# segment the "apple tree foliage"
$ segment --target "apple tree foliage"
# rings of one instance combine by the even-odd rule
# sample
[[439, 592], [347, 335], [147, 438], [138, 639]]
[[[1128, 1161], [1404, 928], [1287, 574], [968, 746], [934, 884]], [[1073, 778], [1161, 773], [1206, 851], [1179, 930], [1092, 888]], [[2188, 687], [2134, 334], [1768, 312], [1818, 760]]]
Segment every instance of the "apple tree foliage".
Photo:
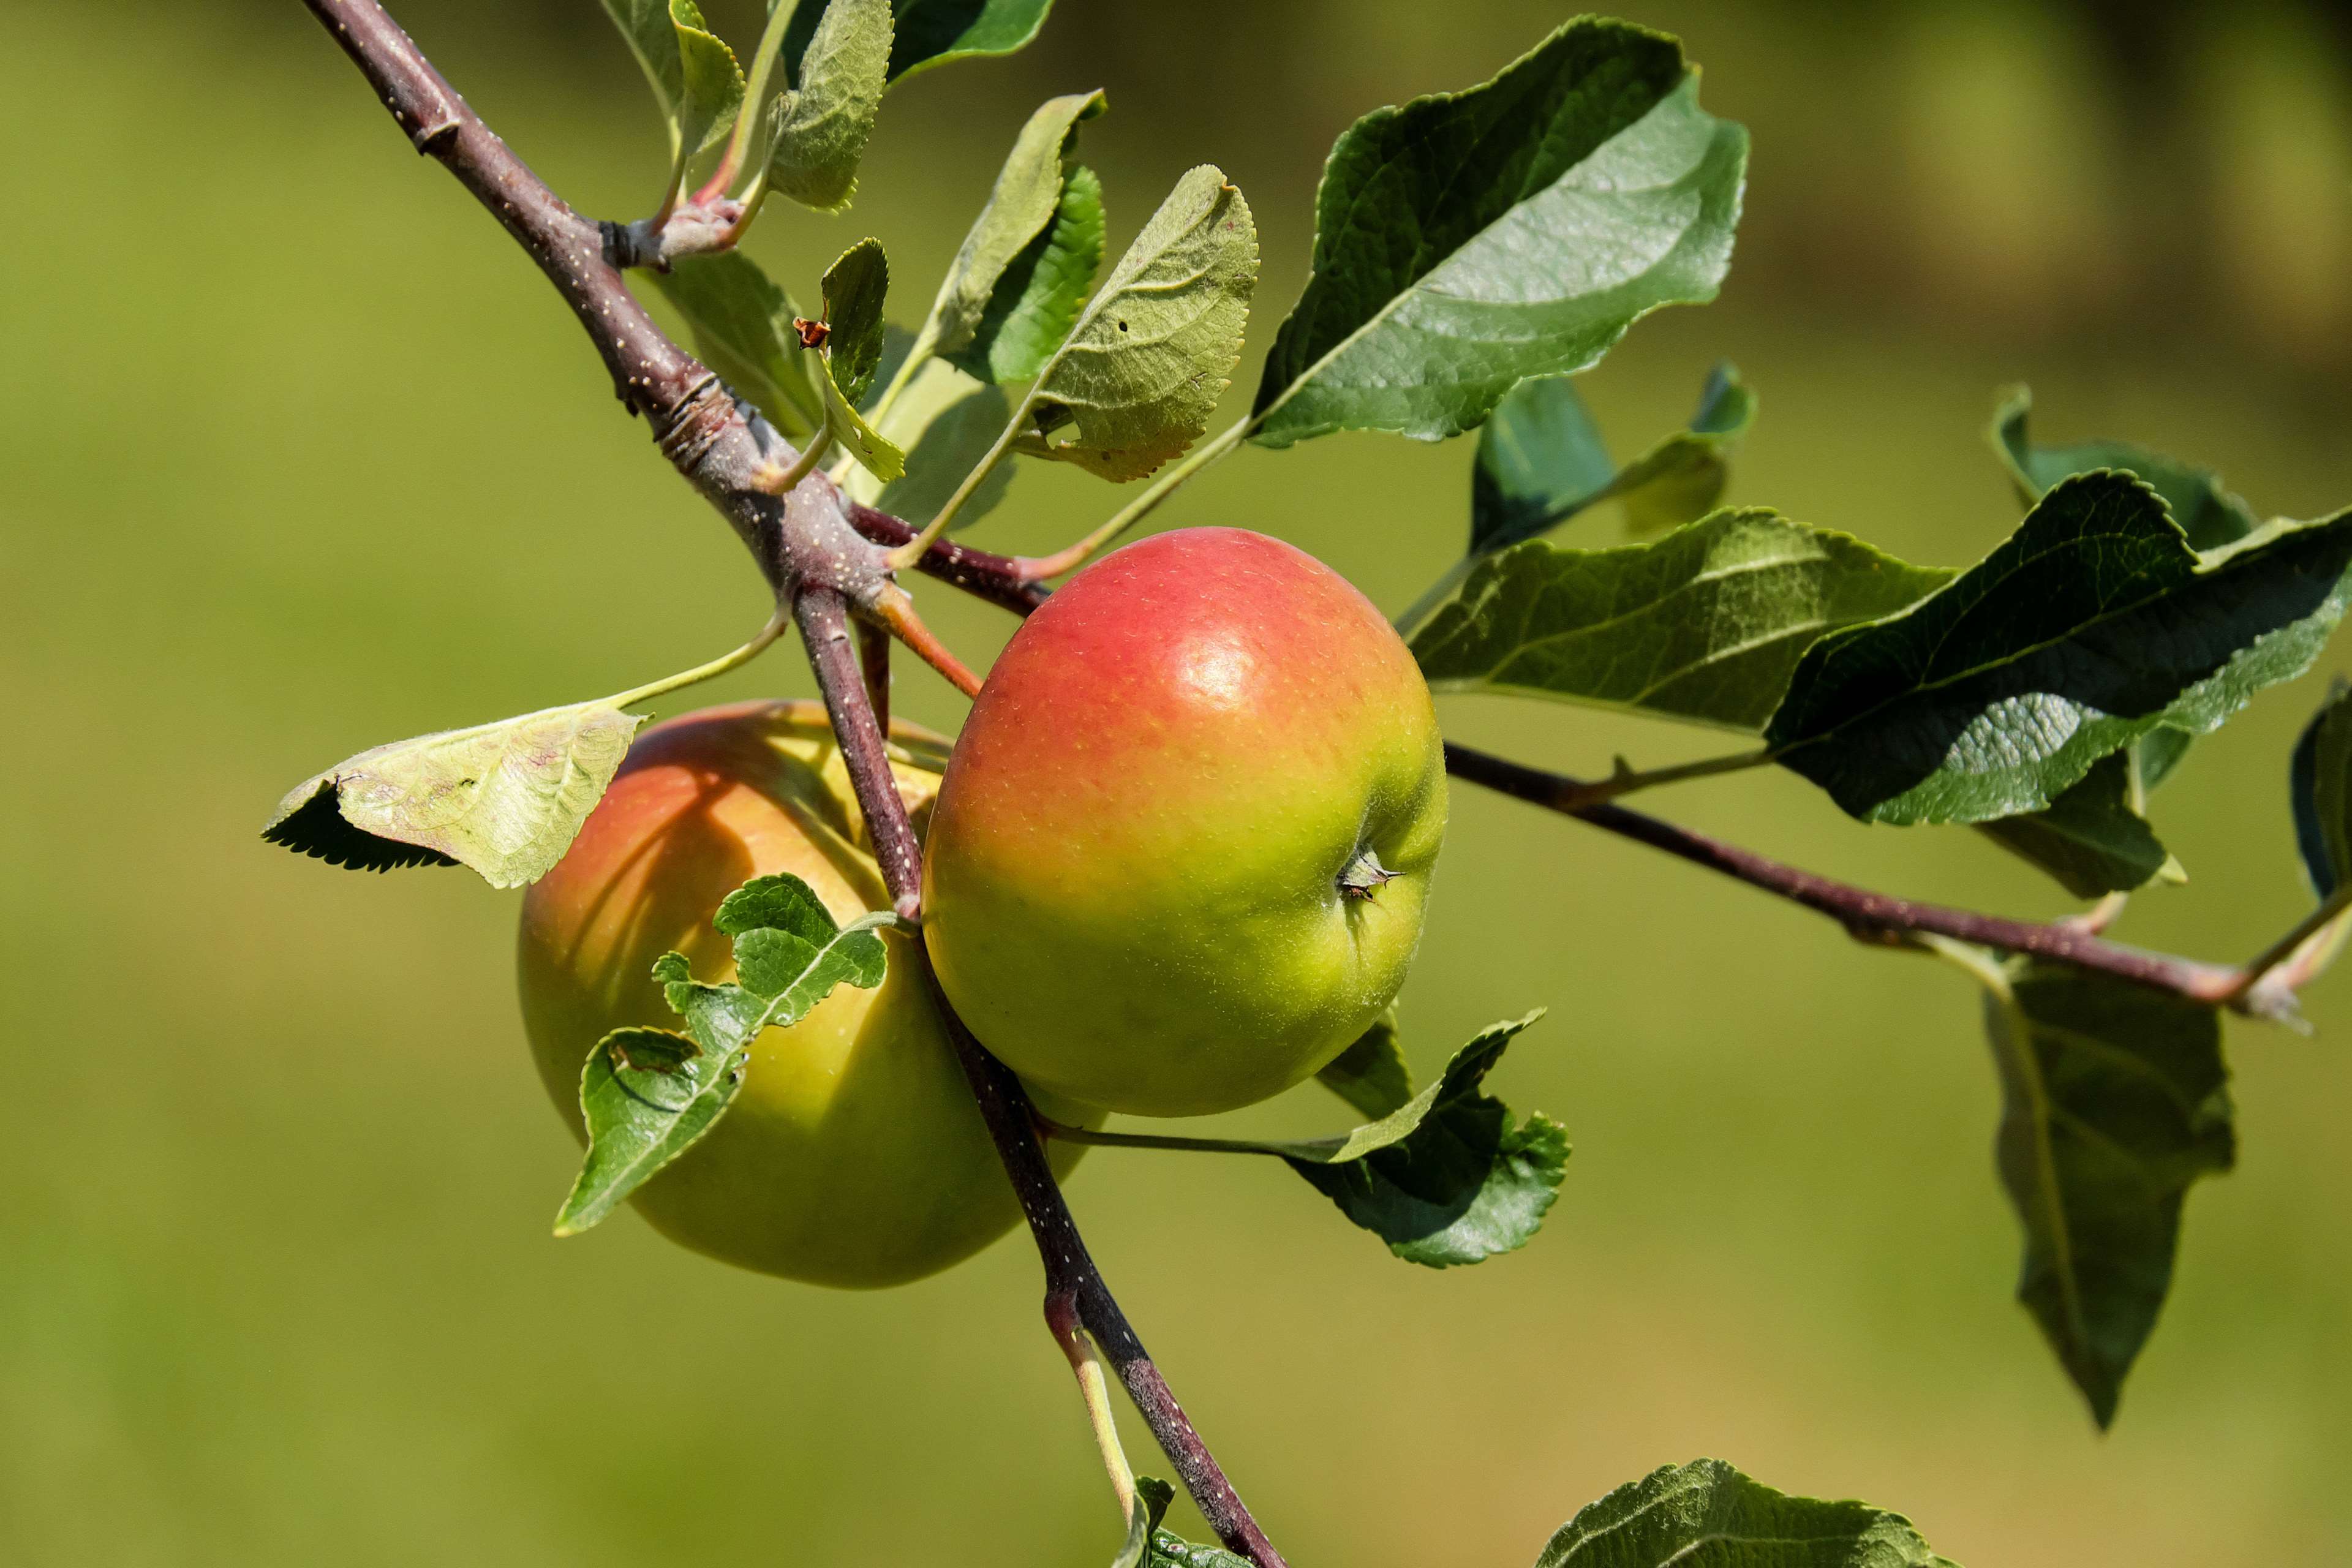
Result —
[[[2338, 685], [2290, 760], [2291, 823], [2315, 901], [2312, 915], [2240, 971], [2119, 962], [2095, 937], [2134, 890], [2181, 876], [2148, 816], [2153, 794], [2197, 739], [2316, 661], [2352, 595], [2352, 513], [2267, 521], [2202, 467], [2118, 440], [2037, 445], [2021, 388], [2001, 400], [1990, 439], [2021, 510], [2013, 533], [1973, 565], [1907, 563], [1841, 529], [1721, 499], [1759, 398], [1727, 363], [1706, 374], [1693, 417], [1626, 461], [1612, 456], [1573, 382], [1650, 310], [1711, 300], [1727, 276], [1744, 193], [1747, 132], [1700, 107], [1698, 75], [1674, 37], [1605, 18], [1570, 21], [1484, 83], [1370, 112], [1339, 137], [1317, 195], [1312, 264], [1235, 424], [1208, 434], [1239, 363], [1259, 268], [1250, 205], [1213, 164], [1185, 174], [1112, 261], [1103, 182], [1077, 156], [1103, 93], [1055, 96], [1029, 117], [928, 307], [907, 308], [878, 238], [858, 240], [796, 300], [735, 244], [772, 195], [829, 213], [854, 202], [863, 152], [889, 90], [926, 68], [1020, 48], [1045, 21], [1049, 0], [772, 0], [764, 35], [739, 56], [688, 0], [602, 0], [650, 82], [667, 135], [667, 184], [630, 259], [746, 413], [803, 454], [792, 475], [920, 530], [971, 523], [1006, 501], [1022, 459], [1071, 463], [1114, 483], [1151, 482], [1096, 537], [1034, 579], [1074, 566], [1204, 465], [1248, 444], [1276, 450], [1339, 430], [1475, 440], [1462, 559], [1396, 620], [1433, 690], [1496, 692], [1731, 732], [1739, 749], [1711, 763], [1558, 784], [1547, 805], [1654, 840], [1678, 831], [1622, 812], [1615, 797], [1695, 773], [1785, 767], [1859, 824], [1970, 826], [2093, 905], [2067, 940], [1989, 919], [1981, 942], [1797, 873], [1765, 884], [1974, 976], [2002, 1102], [1994, 1165], [2024, 1233], [2018, 1296], [2103, 1427], [2163, 1308], [2189, 1190], [2236, 1157], [2221, 1015], [2293, 1020], [2293, 993], [2335, 956], [2352, 910], [2352, 696]], [[1484, 1086], [1531, 1015], [1483, 1030], [1417, 1093], [1391, 1015], [1319, 1075], [1366, 1122], [1330, 1138], [1259, 1142], [1115, 1131], [1095, 1141], [1274, 1156], [1406, 1261], [1470, 1265], [1527, 1244], [1556, 1196], [1570, 1149], [1559, 1123], [1513, 1112]], [[645, 700], [756, 654], [782, 621], [735, 656], [618, 696], [372, 748], [297, 786], [265, 830], [271, 841], [356, 868], [462, 863], [501, 888], [535, 880], [559, 858], [619, 766]], [[748, 883], [712, 916], [734, 945], [735, 980], [711, 984], [672, 952], [652, 972], [684, 1027], [615, 1031], [585, 1061], [579, 1097], [592, 1141], [557, 1231], [590, 1228], [726, 1114], [760, 1029], [793, 1023], [835, 986], [880, 983], [887, 913], [837, 926], [806, 884], [783, 875]], [[1880, 1568], [1942, 1563], [1902, 1517], [1860, 1504], [1788, 1497], [1704, 1459], [1650, 1474], [1585, 1507], [1542, 1549], [1538, 1568]], [[1122, 1568], [1251, 1561], [1165, 1530], [1170, 1487], [1135, 1481]]]

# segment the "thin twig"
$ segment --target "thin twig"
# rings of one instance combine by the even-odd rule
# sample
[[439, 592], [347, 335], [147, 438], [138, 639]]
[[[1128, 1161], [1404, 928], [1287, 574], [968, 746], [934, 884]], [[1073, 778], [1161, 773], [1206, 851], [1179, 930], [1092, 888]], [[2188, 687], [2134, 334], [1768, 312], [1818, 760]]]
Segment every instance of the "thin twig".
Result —
[[2157, 953], [2108, 942], [2071, 922], [2032, 923], [1900, 899], [1833, 880], [1615, 805], [1577, 805], [1590, 786], [1583, 781], [1517, 763], [1448, 742], [1445, 755], [1449, 773], [1571, 816], [1785, 898], [1837, 921], [1859, 940], [1905, 946], [1916, 933], [1929, 933], [2105, 973], [2144, 986], [2266, 1017], [2281, 1017], [2292, 1012], [2292, 993], [2282, 986], [2248, 983], [2242, 969]]
[[[1023, 616], [1042, 605], [1050, 595], [1043, 584], [1024, 579], [1013, 558], [981, 551], [945, 540], [934, 543], [916, 567], [925, 574]], [[916, 530], [904, 521], [860, 503], [849, 503], [850, 521], [865, 537], [881, 545], [901, 545], [915, 537]]]

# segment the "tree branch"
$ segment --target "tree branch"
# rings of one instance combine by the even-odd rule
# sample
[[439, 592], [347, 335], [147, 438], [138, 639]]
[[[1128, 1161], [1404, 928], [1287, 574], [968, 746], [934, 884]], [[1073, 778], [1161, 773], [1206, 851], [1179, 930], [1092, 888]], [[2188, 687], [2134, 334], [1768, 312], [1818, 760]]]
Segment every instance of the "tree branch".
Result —
[[[1088, 1253], [1037, 1139], [1035, 1112], [1017, 1078], [989, 1054], [953, 1011], [919, 943], [916, 949], [939, 1011], [1035, 1240], [1046, 1276], [1045, 1310], [1049, 1328], [1062, 1343], [1070, 1314], [1087, 1331], [1115, 1371], [1205, 1518], [1226, 1546], [1263, 1568], [1287, 1568], [1284, 1560], [1261, 1531], [1152, 1363]], [[840, 598], [824, 589], [811, 589], [795, 606], [819, 685], [833, 718], [855, 791], [896, 908], [909, 919], [920, 912], [919, 855], [869, 706]]]
[[[889, 583], [874, 534], [901, 544], [917, 531], [888, 515], [854, 505], [820, 472], [779, 499], [756, 487], [759, 474], [790, 467], [798, 456], [773, 429], [658, 329], [604, 257], [605, 230], [567, 206], [491, 133], [375, 0], [305, 0], [353, 60], [418, 150], [437, 159], [494, 214], [544, 271], [590, 334], [625, 405], [646, 418], [665, 456], [730, 521], [799, 624], [886, 881], [901, 915], [919, 913], [920, 859], [849, 629], [850, 606], [868, 607]], [[1047, 1272], [1049, 1328], [1068, 1309], [1102, 1349], [1220, 1540], [1261, 1568], [1286, 1568], [1192, 1426], [1094, 1267], [1039, 1146], [1025, 1091], [966, 1030], [940, 996], [940, 1012], [1035, 1237]], [[918, 567], [1024, 615], [1044, 600], [1044, 590], [1022, 583], [1009, 561], [941, 542]]]
[[2108, 942], [2074, 922], [2040, 924], [2000, 918], [1882, 894], [1799, 869], [1757, 853], [1614, 805], [1591, 803], [1590, 784], [1448, 742], [1444, 752], [1450, 774], [1569, 816], [1799, 903], [1835, 920], [1857, 939], [1886, 945], [1905, 946], [1913, 933], [1929, 933], [2093, 970], [2190, 999], [2276, 1019], [2293, 1014], [2293, 992], [2284, 985], [2247, 984], [2244, 971]]

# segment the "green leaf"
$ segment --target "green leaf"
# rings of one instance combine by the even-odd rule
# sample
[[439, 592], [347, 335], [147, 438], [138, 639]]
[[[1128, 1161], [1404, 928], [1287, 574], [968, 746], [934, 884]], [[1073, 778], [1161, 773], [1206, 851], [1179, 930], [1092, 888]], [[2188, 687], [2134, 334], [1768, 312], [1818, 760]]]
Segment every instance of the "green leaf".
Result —
[[896, 923], [895, 914], [875, 912], [839, 928], [813, 889], [795, 876], [781, 874], [754, 879], [728, 896], [714, 919], [714, 927], [732, 938], [738, 981], [719, 985], [697, 982], [683, 954], [667, 952], [653, 967], [670, 1006], [685, 1019], [689, 1037], [642, 1027], [614, 1031], [592, 1050], [583, 1076], [581, 1104], [590, 1142], [583, 1167], [556, 1222], [557, 1236], [572, 1236], [599, 1223], [624, 1199], [698, 1142], [730, 1107], [742, 1081], [751, 1044], [763, 1028], [794, 1025], [840, 984], [873, 989], [887, 973], [887, 955], [877, 930]]
[[862, 401], [874, 381], [882, 358], [886, 333], [884, 317], [889, 278], [887, 259], [878, 239], [868, 237], [849, 247], [828, 268], [820, 285], [827, 332], [823, 352], [836, 385], [852, 404]]
[[[935, 515], [961, 480], [992, 446], [1011, 415], [1010, 399], [1001, 387], [980, 384], [943, 360], [924, 362], [874, 426], [878, 434], [906, 453], [904, 474], [886, 484], [863, 467], [853, 467], [840, 480], [852, 499], [919, 523]], [[1010, 489], [1014, 466], [1000, 463], [958, 512], [956, 526], [967, 526], [998, 504]]]
[[1794, 1497], [1761, 1485], [1720, 1460], [1704, 1459], [1662, 1468], [1586, 1506], [1548, 1542], [1535, 1568], [1954, 1568], [1934, 1553], [1906, 1518], [1863, 1503]]
[[1253, 410], [1257, 441], [1276, 447], [1339, 429], [1379, 429], [1434, 440], [1476, 426], [1521, 378], [1589, 368], [1641, 316], [1664, 304], [1711, 300], [1727, 268], [1744, 180], [1746, 132], [1699, 109], [1696, 79], [1672, 37], [1622, 23], [1588, 17], [1569, 23], [1486, 85], [1377, 110], [1359, 121], [1334, 145], [1318, 193], [1312, 275], [1269, 355]]
[[2126, 747], [2103, 758], [2043, 811], [1978, 824], [1979, 830], [2047, 873], [2077, 897], [2088, 899], [2134, 890], [2158, 878], [2178, 883], [2186, 879], [2179, 865], [2158, 839], [2135, 801], [2145, 791], [2133, 781], [2136, 747]]
[[2299, 854], [2311, 890], [2324, 901], [2352, 878], [2352, 687], [2340, 675], [2332, 684], [2327, 698], [2300, 736], [2291, 762], [2290, 792]]
[[1767, 733], [1781, 762], [1826, 789], [1844, 810], [1864, 820], [1901, 823], [1985, 821], [2045, 808], [2107, 753], [2160, 726], [2210, 733], [2262, 688], [2303, 672], [2342, 617], [2352, 556], [2352, 510], [2315, 523], [2278, 522], [2226, 551], [2200, 559], [2148, 487], [2121, 472], [2101, 471], [2063, 480], [2042, 500], [2015, 534], [1980, 563], [1906, 613], [1825, 636], [1808, 650]]
[[698, 356], [737, 393], [752, 403], [788, 439], [802, 443], [814, 436], [823, 420], [823, 404], [810, 372], [809, 356], [792, 324], [799, 313], [793, 302], [755, 263], [737, 251], [677, 258], [670, 271], [637, 274], [651, 280], [688, 325]]
[[1538, 1112], [1515, 1125], [1507, 1106], [1482, 1092], [1483, 1081], [1512, 1038], [1542, 1015], [1540, 1010], [1516, 1021], [1490, 1026], [1454, 1056], [1441, 1079], [1389, 1115], [1342, 1138], [1257, 1145], [1279, 1155], [1356, 1224], [1380, 1237], [1400, 1258], [1436, 1268], [1471, 1264], [1526, 1245], [1556, 1197], [1569, 1152], [1564, 1131]]
[[1541, 534], [1606, 496], [1616, 478], [1617, 468], [1570, 375], [1550, 375], [1525, 379], [1502, 398], [1481, 431], [1473, 471], [1471, 555], [1489, 553]]
[[2000, 964], [1988, 953], [1969, 965], [1987, 984], [1986, 1023], [2002, 1086], [2003, 1113], [1995, 1150], [2000, 1176], [2025, 1231], [2025, 1249], [2018, 1292], [2103, 1428], [2112, 1421], [2122, 1380], [2150, 1333], [2169, 1287], [2184, 1195], [2198, 1177], [2231, 1169], [2235, 1149], [2219, 1015], [2213, 1008], [2101, 973], [2024, 959]]
[[1146, 1568], [1252, 1568], [1250, 1562], [1220, 1547], [1197, 1545], [1187, 1542], [1162, 1528], [1154, 1532]]
[[[556, 1219], [557, 1237], [575, 1236], [601, 1222], [628, 1194], [697, 1142], [731, 1103], [743, 1080], [748, 1056], [749, 1035], [723, 1052], [659, 1029], [632, 1028], [614, 1031], [593, 1048], [583, 1071], [579, 1099], [591, 1142], [581, 1171]], [[625, 1065], [647, 1061], [660, 1066]]]
[[1611, 460], [1604, 443], [1568, 375], [1535, 377], [1521, 383], [1504, 397], [1482, 429], [1473, 479], [1471, 555], [1485, 554], [1539, 535], [1603, 500], [1619, 498], [1633, 532], [1656, 532], [1696, 520], [1714, 509], [1728, 479], [1727, 456], [1752, 420], [1756, 399], [1727, 361], [1712, 371], [1689, 428], [1664, 439], [1622, 470]]
[[[971, 58], [1006, 55], [1025, 47], [1035, 36], [1051, 8], [1052, 0], [892, 0], [897, 26], [887, 73], [891, 83], [942, 64]], [[814, 28], [814, 5], [805, 0], [793, 16], [784, 43], [785, 58], [802, 60]]]
[[2020, 385], [2005, 395], [1989, 436], [2005, 462], [2021, 498], [2029, 507], [2066, 477], [2102, 468], [2122, 469], [2142, 479], [2158, 492], [2194, 548], [2201, 552], [2221, 548], [2256, 532], [2262, 524], [2245, 502], [2226, 489], [2216, 473], [2124, 441], [2095, 440], [2066, 447], [2034, 447], [2026, 431], [2032, 401], [2030, 389]]
[[1173, 1489], [1168, 1482], [1150, 1477], [1137, 1477], [1130, 1508], [1129, 1531], [1120, 1552], [1112, 1563], [1112, 1568], [1147, 1568], [1153, 1536], [1173, 1499]]
[[668, 11], [674, 28], [680, 63], [682, 91], [676, 109], [674, 154], [681, 163], [719, 141], [731, 128], [744, 98], [745, 78], [730, 47], [709, 29], [693, 0], [669, 0]]
[[796, 87], [778, 95], [771, 110], [767, 179], [771, 189], [819, 211], [837, 211], [847, 205], [855, 191], [856, 171], [875, 123], [891, 56], [893, 25], [890, 0], [827, 0], [799, 59]]
[[1630, 531], [1638, 535], [1659, 533], [1702, 517], [1716, 507], [1728, 483], [1728, 459], [1754, 419], [1757, 399], [1733, 365], [1727, 362], [1716, 365], [1703, 389], [1700, 402], [1687, 429], [1666, 437], [1619, 473], [1610, 491], [1620, 500]]
[[1474, 563], [1466, 578], [1411, 637], [1411, 646], [1433, 691], [1500, 691], [1539, 696], [1752, 731], [1770, 717], [1803, 653], [1823, 635], [1894, 613], [1949, 581], [1948, 572], [1909, 565], [1845, 534], [1796, 522], [1763, 508], [1719, 511], [1653, 542], [1580, 552], [1533, 540]]
[[[919, 341], [926, 349], [950, 356], [967, 353], [985, 363], [988, 350], [975, 340], [1014, 263], [1028, 255], [1030, 275], [1036, 269], [1033, 248], [1048, 240], [1065, 203], [1066, 165], [1075, 145], [1078, 125], [1104, 111], [1107, 100], [1098, 91], [1054, 98], [1036, 110], [1017, 137], [983, 207], [964, 239], [941, 284]], [[1014, 282], [1012, 296], [1017, 300], [1028, 279]], [[1101, 237], [1094, 241], [1098, 264]], [[983, 373], [961, 360], [978, 377]], [[1000, 318], [1011, 306], [999, 308]]]
[[971, 343], [944, 356], [975, 377], [1004, 384], [1032, 382], [1070, 334], [1102, 261], [1107, 221], [1098, 175], [1084, 165], [1073, 165], [1066, 178], [1055, 220], [1008, 265], [979, 321]]
[[601, 700], [534, 712], [498, 722], [417, 737], [370, 749], [299, 784], [284, 797], [263, 834], [265, 839], [338, 865], [370, 870], [420, 864], [464, 864], [498, 888], [513, 888], [537, 880], [559, 860], [615, 774], [641, 718]]
[[1203, 164], [1181, 177], [1043, 369], [1032, 392], [1040, 433], [1070, 427], [1068, 440], [1025, 443], [1021, 450], [1071, 462], [1112, 480], [1141, 479], [1182, 452], [1202, 434], [1236, 363], [1257, 268], [1257, 241], [1247, 203], [1216, 167]]
[[863, 466], [886, 483], [898, 479], [905, 472], [905, 457], [900, 448], [872, 427], [855, 406], [873, 383], [881, 362], [885, 338], [884, 310], [888, 284], [888, 263], [878, 240], [869, 237], [848, 248], [824, 273], [822, 288], [828, 332], [821, 359], [821, 386], [835, 435]]
[[1414, 1097], [1411, 1073], [1401, 1048], [1395, 1009], [1392, 1005], [1360, 1038], [1317, 1073], [1317, 1080], [1363, 1115], [1376, 1120], [1385, 1118], [1409, 1104]]

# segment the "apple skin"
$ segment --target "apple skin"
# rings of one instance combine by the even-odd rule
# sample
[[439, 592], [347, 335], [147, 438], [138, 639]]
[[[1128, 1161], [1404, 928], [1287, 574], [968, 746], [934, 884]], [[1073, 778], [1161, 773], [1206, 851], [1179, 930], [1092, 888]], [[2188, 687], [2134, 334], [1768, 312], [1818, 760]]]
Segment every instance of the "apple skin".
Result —
[[[930, 826], [925, 875], [926, 941], [950, 1002], [994, 1055], [1040, 1089], [1106, 1110], [1152, 1116], [1202, 1115], [1256, 1102], [1307, 1078], [1351, 1043], [1396, 996], [1415, 948], [1447, 810], [1442, 743], [1430, 696], [1413, 658], [1387, 620], [1344, 578], [1289, 544], [1248, 531], [1203, 527], [1129, 544], [1077, 575], [1025, 621], [989, 675], [950, 755]], [[1344, 894], [1338, 876], [1367, 847], [1395, 878], [1360, 899]]]
[[[761, 1032], [731, 1109], [698, 1143], [638, 1189], [630, 1201], [658, 1232], [694, 1250], [759, 1271], [836, 1287], [884, 1287], [925, 1277], [979, 1251], [1019, 1221], [1020, 1210], [929, 996], [909, 939], [889, 932], [887, 978], [873, 991], [842, 985], [794, 1026]], [[788, 871], [803, 879], [842, 923], [889, 904], [824, 710], [814, 703], [750, 703], [692, 713], [646, 730], [563, 859], [526, 894], [518, 942], [519, 982], [530, 1045], [551, 1098], [584, 1143], [578, 1098], [583, 1066], [598, 1039], [624, 1025], [681, 1028], [649, 974], [654, 960], [672, 948], [687, 954], [698, 979], [732, 979], [731, 943], [709, 924], [723, 897], [754, 876]], [[937, 786], [936, 771], [896, 766], [901, 795], [919, 820]], [[893, 738], [937, 769], [945, 742], [910, 726], [894, 726]], [[1065, 1142], [1047, 1148], [1056, 1173], [1067, 1173], [1084, 1150]], [[1047, 1115], [1086, 1121], [1083, 1109], [1047, 1100]]]

